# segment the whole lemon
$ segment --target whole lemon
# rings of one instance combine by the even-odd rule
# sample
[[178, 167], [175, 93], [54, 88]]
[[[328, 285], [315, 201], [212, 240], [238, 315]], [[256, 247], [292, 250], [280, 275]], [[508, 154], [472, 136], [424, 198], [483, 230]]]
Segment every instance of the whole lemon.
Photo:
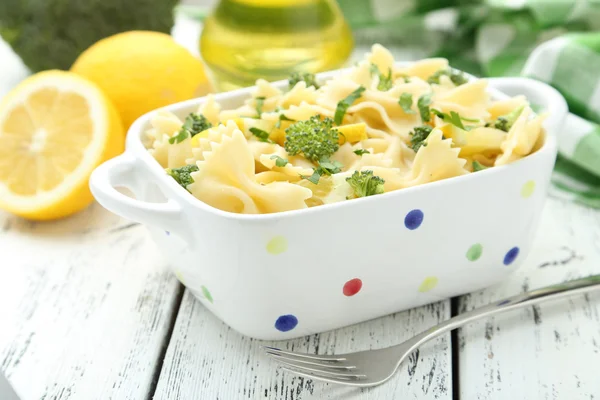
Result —
[[210, 92], [212, 88], [205, 73], [203, 64], [183, 47], [175, 42], [171, 36], [163, 33], [148, 31], [130, 31], [108, 37], [97, 42], [82, 53], [71, 67], [71, 71], [83, 76], [100, 86], [116, 107], [126, 128], [130, 126], [137, 118], [149, 111], [177, 102], [205, 95]]

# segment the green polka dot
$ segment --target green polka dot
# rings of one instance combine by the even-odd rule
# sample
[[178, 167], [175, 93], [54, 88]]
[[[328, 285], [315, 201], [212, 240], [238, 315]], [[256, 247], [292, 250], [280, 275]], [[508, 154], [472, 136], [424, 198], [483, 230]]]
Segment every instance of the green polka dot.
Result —
[[425, 278], [421, 284], [418, 290], [423, 293], [429, 291], [433, 289], [437, 286], [438, 282], [438, 278], [434, 276], [430, 276], [430, 277]]
[[209, 290], [204, 286], [202, 284], [201, 288], [203, 295], [209, 302], [213, 303], [213, 299], [211, 294]]
[[466, 258], [470, 261], [475, 261], [481, 257], [483, 248], [481, 244], [477, 243], [476, 243], [469, 248], [466, 254]]
[[185, 285], [185, 283], [182, 275], [180, 271], [178, 270], [174, 270], [174, 273], [177, 279], [184, 285]]
[[531, 196], [534, 192], [535, 188], [535, 181], [531, 180], [525, 183], [522, 187], [521, 191], [521, 195], [523, 198], [527, 198]]
[[280, 254], [286, 251], [287, 249], [287, 240], [285, 237], [281, 236], [275, 236], [267, 243], [266, 248], [267, 252], [274, 255]]

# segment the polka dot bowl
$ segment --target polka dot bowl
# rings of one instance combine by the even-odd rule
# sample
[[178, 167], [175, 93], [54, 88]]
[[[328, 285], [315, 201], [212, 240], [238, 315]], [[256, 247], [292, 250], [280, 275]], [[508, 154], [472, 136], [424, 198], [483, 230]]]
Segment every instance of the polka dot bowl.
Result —
[[[98, 201], [109, 210], [146, 225], [180, 281], [215, 315], [242, 334], [261, 339], [286, 339], [333, 329], [480, 289], [498, 282], [516, 269], [526, 258], [541, 214], [556, 153], [556, 134], [567, 111], [565, 102], [555, 90], [541, 83], [521, 78], [489, 79], [492, 97], [522, 94], [551, 112], [545, 123], [547, 135], [535, 153], [509, 165], [385, 194], [308, 209], [268, 215], [242, 215], [223, 212], [202, 203], [168, 177], [143, 146], [143, 133], [148, 126], [150, 115], [143, 116], [133, 124], [128, 135], [126, 153], [97, 168], [91, 179], [91, 188]], [[215, 95], [224, 107], [236, 107], [250, 94], [250, 88]], [[197, 99], [167, 107], [169, 111], [184, 116], [197, 109], [204, 99]], [[120, 185], [129, 187], [137, 198], [127, 197], [113, 188]], [[322, 75], [321, 79], [333, 76], [334, 72]]]

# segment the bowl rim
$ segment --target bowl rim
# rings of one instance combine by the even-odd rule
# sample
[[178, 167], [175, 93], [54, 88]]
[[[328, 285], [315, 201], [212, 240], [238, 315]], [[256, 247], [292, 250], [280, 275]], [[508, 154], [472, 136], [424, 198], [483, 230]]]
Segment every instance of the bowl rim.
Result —
[[[138, 118], [129, 128], [126, 139], [126, 149], [123, 155], [132, 155], [137, 165], [140, 161], [152, 175], [154, 181], [166, 197], [181, 204], [231, 220], [260, 221], [276, 220], [325, 212], [339, 208], [349, 207], [376, 202], [396, 196], [444, 187], [448, 185], [457, 185], [468, 180], [479, 179], [492, 179], [494, 174], [502, 174], [512, 169], [518, 168], [525, 163], [534, 162], [541, 158], [555, 156], [557, 147], [556, 138], [544, 129], [544, 144], [534, 153], [508, 164], [495, 167], [480, 171], [476, 174], [472, 173], [440, 180], [384, 193], [380, 195], [364, 197], [320, 206], [265, 214], [244, 214], [225, 211], [209, 205], [195, 197], [167, 175], [164, 170], [144, 146], [142, 138], [145, 132], [145, 128], [154, 114], [159, 110], [163, 110], [175, 113], [182, 109], [201, 106], [208, 96], [204, 96], [168, 105], [146, 113]], [[248, 97], [257, 86], [254, 86], [213, 94], [215, 100]], [[351, 70], [351, 68], [344, 68], [315, 74], [320, 82]], [[500, 91], [488, 86], [486, 89], [494, 99], [506, 99], [512, 97]], [[286, 79], [269, 83], [280, 90], [289, 84]], [[401, 67], [409, 66], [415, 63], [410, 61], [398, 61], [393, 65]], [[477, 78], [470, 74], [465, 73], [469, 80], [482, 79], [487, 78]], [[509, 77], [504, 80], [518, 79]]]

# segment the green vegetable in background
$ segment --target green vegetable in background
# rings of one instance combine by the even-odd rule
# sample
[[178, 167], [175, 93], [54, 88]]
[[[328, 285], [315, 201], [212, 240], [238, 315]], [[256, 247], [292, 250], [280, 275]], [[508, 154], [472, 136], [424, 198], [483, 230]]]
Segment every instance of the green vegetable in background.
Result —
[[174, 23], [173, 10], [178, 0], [0, 0], [0, 35], [22, 59], [32, 72], [50, 69], [59, 69], [68, 70], [80, 53], [102, 38], [121, 32], [133, 30], [148, 30], [169, 33]]

